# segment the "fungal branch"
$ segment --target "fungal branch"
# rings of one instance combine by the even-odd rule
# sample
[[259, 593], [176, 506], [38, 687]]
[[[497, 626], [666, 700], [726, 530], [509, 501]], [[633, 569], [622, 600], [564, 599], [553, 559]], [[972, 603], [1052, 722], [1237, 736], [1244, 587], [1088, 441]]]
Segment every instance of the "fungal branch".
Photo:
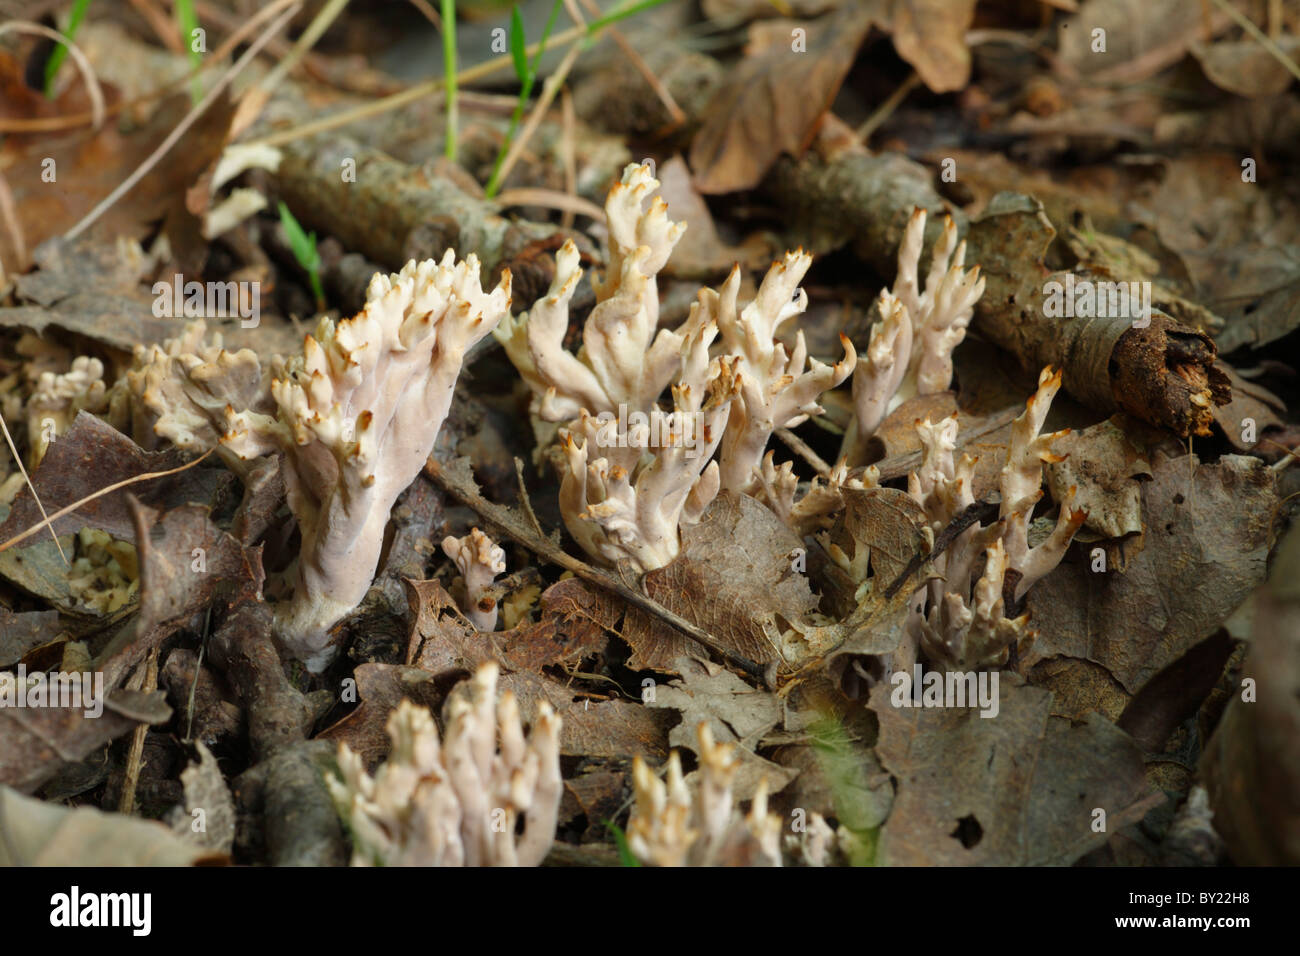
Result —
[[245, 459], [279, 450], [285, 452], [288, 499], [303, 538], [292, 599], [277, 608], [276, 632], [284, 647], [316, 672], [328, 665], [337, 648], [331, 628], [362, 601], [378, 565], [389, 515], [398, 495], [416, 478], [428, 458], [449, 408], [467, 348], [489, 333], [509, 313], [510, 273], [490, 292], [482, 291], [477, 257], [459, 261], [450, 249], [441, 261], [408, 262], [400, 273], [373, 277], [364, 309], [356, 316], [337, 324], [322, 318], [314, 336], [306, 336], [302, 354], [289, 360], [271, 386], [276, 415], [229, 409], [223, 444]]

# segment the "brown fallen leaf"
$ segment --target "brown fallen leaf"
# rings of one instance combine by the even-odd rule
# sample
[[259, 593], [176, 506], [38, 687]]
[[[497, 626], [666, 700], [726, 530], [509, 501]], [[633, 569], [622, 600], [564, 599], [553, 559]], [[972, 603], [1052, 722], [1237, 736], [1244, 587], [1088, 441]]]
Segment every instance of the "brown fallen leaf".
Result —
[[1243, 676], [1205, 750], [1200, 767], [1214, 812], [1214, 827], [1223, 838], [1234, 861], [1240, 865], [1294, 865], [1300, 862], [1300, 533], [1293, 529], [1282, 544], [1267, 585], [1253, 596], [1254, 612], [1249, 653], [1242, 670]]
[[[536, 711], [537, 703], [545, 699], [564, 720], [561, 736], [561, 753], [567, 756], [591, 756], [620, 758], [639, 753], [656, 763], [668, 756], [667, 734], [673, 721], [671, 714], [652, 711], [640, 704], [622, 700], [600, 700], [577, 692], [558, 681], [525, 672], [502, 674], [500, 688], [514, 693], [526, 722]], [[384, 726], [391, 711], [405, 698], [428, 707], [437, 717], [446, 694], [465, 673], [459, 670], [437, 676], [418, 667], [370, 663], [357, 666], [354, 676], [361, 706], [315, 738], [346, 743], [372, 767], [388, 753], [389, 741]]]
[[1115, 538], [1142, 532], [1142, 518], [1139, 476], [1150, 477], [1151, 471], [1141, 452], [1127, 437], [1116, 421], [1112, 419], [1057, 439], [1053, 444], [1053, 454], [1065, 456], [1063, 461], [1046, 463], [1046, 483], [1054, 501], [1065, 501], [1072, 488], [1076, 490], [1072, 507], [1087, 510], [1086, 526], [1105, 538]]
[[[1285, 404], [1280, 398], [1258, 384], [1242, 378], [1233, 368], [1225, 363], [1218, 363], [1232, 385], [1232, 400], [1226, 405], [1214, 408], [1214, 420], [1226, 438], [1238, 451], [1247, 452], [1257, 448], [1266, 430], [1284, 425]], [[1281, 455], [1281, 449], [1271, 448], [1266, 442], [1257, 453], [1268, 461]]]
[[1059, 655], [1090, 660], [1103, 665], [1130, 694], [1215, 631], [1264, 577], [1277, 498], [1274, 473], [1254, 457], [1224, 456], [1215, 464], [1156, 456], [1152, 478], [1141, 489], [1145, 530], [1143, 551], [1130, 558], [1126, 571], [1092, 571], [1093, 556], [1075, 548], [1055, 571], [1030, 590], [1027, 603], [1038, 639], [1026, 664]]
[[781, 791], [798, 772], [761, 757], [754, 752], [761, 739], [783, 719], [783, 708], [777, 696], [766, 689], [754, 688], [720, 665], [684, 657], [678, 659], [674, 668], [681, 678], [653, 688], [653, 698], [645, 695], [648, 707], [673, 709], [681, 714], [681, 721], [669, 732], [668, 743], [676, 748], [697, 751], [699, 724], [709, 724], [716, 742], [734, 744], [739, 763], [731, 789], [736, 800], [751, 799], [761, 781], [766, 780], [769, 794]]
[[[574, 805], [570, 810], [568, 818], [572, 818], [580, 814], [586, 817], [588, 827], [583, 839], [602, 840], [608, 836], [604, 823], [615, 819], [631, 796], [631, 787], [628, 770], [595, 769], [564, 779], [563, 784], [566, 797], [571, 799]], [[561, 820], [566, 819], [565, 806], [569, 802], [567, 798], [561, 805]]]
[[212, 865], [226, 862], [226, 856], [177, 836], [161, 823], [121, 814], [105, 813], [90, 807], [69, 808], [22, 796], [7, 787], [0, 787], [0, 829], [6, 836], [0, 843], [0, 866], [150, 866]]
[[[1076, 14], [1060, 21], [1058, 32], [1059, 56], [1065, 65], [1083, 75], [1122, 79], [1133, 84], [1148, 78], [1183, 58], [1193, 43], [1215, 36], [1232, 22], [1227, 15], [1212, 5], [1188, 4], [1180, 0], [1146, 0], [1138, 4], [1124, 0], [1084, 0]], [[1105, 54], [1095, 50], [1096, 30], [1103, 31]]]
[[[793, 552], [803, 544], [767, 507], [751, 497], [725, 493], [719, 496], [698, 524], [682, 528], [682, 553], [671, 564], [645, 574], [642, 587], [653, 599], [710, 633], [721, 646], [761, 668], [782, 658], [781, 645], [783, 628], [798, 627], [817, 605], [805, 576], [793, 569]], [[635, 652], [627, 665], [634, 670], [649, 669], [672, 672], [677, 658], [700, 653], [681, 633], [636, 608], [628, 608], [623, 635]]]
[[7, 667], [21, 660], [29, 650], [52, 641], [62, 632], [58, 611], [37, 611], [18, 613], [0, 608], [0, 667]]
[[797, 155], [807, 147], [819, 119], [832, 103], [876, 14], [869, 7], [848, 3], [837, 12], [814, 22], [800, 23], [797, 28], [806, 31], [806, 50], [792, 49], [798, 38], [742, 60], [713, 96], [704, 111], [704, 122], [692, 141], [689, 158], [697, 189], [705, 195], [730, 192], [756, 187], [781, 152]]
[[476, 664], [491, 657], [510, 670], [539, 671], [550, 664], [576, 664], [604, 649], [608, 632], [616, 626], [623, 613], [617, 601], [606, 592], [586, 586], [575, 578], [555, 583], [542, 594], [540, 621], [525, 623], [511, 630], [488, 633], [477, 631], [458, 611], [454, 602], [437, 580], [406, 581], [412, 628], [407, 661], [436, 675], [455, 670], [472, 670]]
[[[1206, 75], [1217, 87], [1245, 97], [1265, 96], [1282, 93], [1290, 86], [1293, 76], [1272, 52], [1253, 39], [1248, 38], [1243, 40], [1218, 42], [1211, 45], [1193, 43], [1189, 50], [1200, 64]], [[1279, 50], [1294, 60], [1300, 52], [1300, 37], [1283, 35], [1273, 40]]]
[[403, 699], [428, 707], [435, 715], [439, 714], [443, 698], [454, 682], [437, 681], [434, 675], [417, 667], [372, 663], [357, 666], [350, 681], [355, 683], [343, 686], [344, 700], [356, 700], [358, 705], [356, 709], [318, 734], [314, 739], [346, 744], [372, 770], [388, 754], [391, 743], [385, 728], [389, 715]]
[[162, 692], [144, 693], [119, 689], [109, 692], [103, 703], [103, 713], [96, 717], [87, 716], [85, 707], [44, 707], [38, 708], [0, 707], [0, 784], [13, 787], [21, 792], [32, 792], [64, 766], [81, 760], [103, 745], [134, 730], [140, 723], [161, 724], [170, 719], [171, 711]]
[[[859, 583], [860, 593], [851, 600], [856, 606], [840, 623], [823, 628], [816, 643], [831, 645], [825, 661], [831, 674], [840, 674], [851, 656], [889, 656], [899, 647], [913, 592], [924, 576], [923, 559], [930, 547], [923, 531], [927, 523], [920, 507], [906, 492], [891, 488], [874, 488], [846, 493], [846, 509], [828, 538], [850, 556], [867, 553], [869, 566], [868, 581]], [[854, 584], [846, 573], [836, 568], [842, 579], [841, 587]], [[852, 597], [856, 589], [849, 586], [846, 593]]]
[[888, 13], [884, 27], [893, 33], [893, 43], [899, 56], [912, 65], [923, 82], [935, 93], [949, 92], [964, 89], [970, 77], [971, 59], [965, 37], [973, 21], [976, 0], [895, 0], [886, 6]]
[[174, 808], [168, 819], [173, 831], [184, 840], [201, 849], [228, 856], [231, 851], [236, 831], [236, 819], [233, 798], [215, 757], [202, 742], [197, 742], [199, 758], [180, 774], [184, 790], [184, 804]]
[[[892, 687], [882, 683], [871, 692], [871, 708], [881, 720], [876, 752], [897, 783], [897, 796], [880, 835], [878, 862], [890, 865], [1068, 865], [1107, 841], [1107, 834], [1138, 820], [1165, 797], [1147, 792], [1141, 749], [1122, 731], [1096, 713], [1080, 724], [1051, 716], [1051, 694], [1003, 674], [996, 717], [984, 719], [975, 708], [904, 708], [891, 705]], [[1105, 831], [1095, 832], [1096, 810], [1105, 810]]]
[[[107, 486], [147, 473], [168, 470], [183, 464], [187, 458], [175, 449], [155, 454], [143, 452], [132, 440], [94, 416], [82, 411], [66, 433], [53, 442], [31, 478], [49, 515]], [[162, 481], [147, 481], [98, 497], [51, 523], [57, 534], [71, 534], [85, 527], [97, 528], [120, 540], [132, 540], [136, 529], [127, 500], [133, 494], [146, 506], [166, 509], [192, 501], [216, 501], [235, 481], [234, 475], [224, 469], [196, 467]], [[0, 526], [0, 544], [39, 523], [43, 517], [29, 489], [24, 488], [16, 497], [8, 517]]]
[[[33, 253], [35, 271], [15, 277], [16, 300], [24, 304], [0, 309], [0, 326], [27, 330], [48, 337], [55, 331], [83, 337], [128, 354], [140, 343], [161, 342], [180, 334], [185, 319], [154, 316], [155, 297], [145, 278], [157, 267], [135, 242], [107, 242], [95, 235], [84, 235], [70, 242], [59, 237], [47, 241]], [[207, 317], [208, 334], [220, 333], [227, 349], [251, 348], [264, 356], [293, 354], [301, 346], [301, 336], [289, 322], [265, 321], [246, 329], [238, 316]]]
[[[180, 92], [165, 100], [148, 121], [125, 136], [114, 122], [59, 143], [37, 142], [20, 151], [10, 151], [6, 176], [13, 194], [16, 216], [22, 227], [29, 252], [46, 239], [65, 233], [134, 171], [177, 126], [191, 106], [188, 96]], [[144, 237], [149, 225], [173, 210], [184, 215], [184, 192], [224, 148], [231, 115], [230, 100], [224, 96], [196, 121], [159, 164], [118, 202], [92, 227], [92, 234], [112, 240], [118, 236]], [[8, 229], [0, 232], [0, 261], [10, 264], [17, 261]], [[49, 183], [46, 160], [53, 160], [56, 179]]]
[[674, 722], [672, 714], [647, 708], [641, 703], [618, 699], [600, 699], [543, 676], [521, 671], [501, 677], [501, 686], [514, 692], [524, 715], [532, 715], [540, 701], [546, 700], [564, 721], [561, 733], [561, 754], [568, 756], [624, 758], [631, 754], [639, 754], [652, 763], [659, 763], [669, 755], [668, 734]]
[[1124, 710], [1116, 723], [1149, 752], [1158, 753], [1178, 725], [1196, 713], [1218, 682], [1233, 651], [1233, 643], [1225, 630], [1220, 629], [1148, 681]]
[[109, 688], [114, 686], [154, 648], [201, 609], [218, 600], [232, 606], [259, 598], [264, 577], [260, 548], [246, 548], [211, 522], [207, 506], [186, 505], [161, 513], [130, 498], [141, 577], [139, 613], [130, 626], [119, 633], [97, 654], [96, 667], [103, 670]]

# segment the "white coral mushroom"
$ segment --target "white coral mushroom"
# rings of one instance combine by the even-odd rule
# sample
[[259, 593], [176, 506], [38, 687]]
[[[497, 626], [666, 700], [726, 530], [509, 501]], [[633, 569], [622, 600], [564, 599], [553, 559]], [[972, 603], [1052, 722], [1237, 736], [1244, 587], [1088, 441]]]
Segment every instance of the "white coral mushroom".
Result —
[[357, 316], [337, 324], [322, 318], [315, 335], [306, 337], [303, 354], [290, 360], [270, 387], [278, 410], [276, 419], [250, 411], [229, 414], [224, 443], [246, 459], [278, 449], [285, 451], [287, 496], [303, 537], [293, 599], [277, 610], [276, 631], [285, 648], [317, 671], [326, 667], [335, 651], [329, 630], [364, 598], [380, 559], [387, 522], [395, 500], [422, 470], [448, 412], [466, 350], [494, 328], [509, 309], [510, 277], [508, 270], [492, 293], [482, 291], [476, 255], [458, 262], [450, 249], [441, 261], [408, 262], [400, 273], [373, 277], [365, 307]]
[[1086, 517], [1086, 511], [1070, 507], [1075, 492], [1072, 487], [1061, 505], [1056, 526], [1045, 541], [1033, 548], [1028, 545], [1029, 516], [1041, 496], [1042, 462], [1061, 462], [1065, 458], [1050, 452], [1051, 442], [1070, 433], [1068, 429], [1045, 435], [1039, 435], [1055, 394], [1061, 386], [1062, 370], [1042, 369], [1037, 390], [1027, 403], [1025, 412], [1013, 422], [1007, 460], [1000, 474], [1001, 507], [1000, 516], [1006, 523], [1005, 540], [1009, 567], [1020, 575], [1015, 591], [1016, 600], [1020, 599], [1031, 586], [1059, 564], [1076, 532]]
[[760, 495], [774, 512], [800, 537], [830, 527], [832, 515], [845, 508], [845, 490], [864, 490], [878, 485], [879, 471], [873, 467], [866, 468], [860, 477], [851, 477], [846, 462], [842, 460], [834, 466], [824, 480], [815, 476], [804, 495], [795, 500], [799, 483], [791, 462], [775, 465], [774, 452], [768, 451], [756, 473]]
[[38, 466], [51, 442], [66, 431], [81, 409], [93, 412], [103, 411], [106, 404], [106, 387], [103, 380], [104, 368], [100, 359], [83, 356], [74, 358], [70, 370], [64, 373], [45, 371], [40, 373], [26, 407], [26, 416], [32, 468]]
[[[1026, 411], [1014, 422], [1000, 482], [1002, 501], [999, 521], [986, 527], [975, 524], [963, 530], [933, 562], [934, 574], [916, 593], [907, 626], [914, 650], [923, 649], [933, 664], [964, 670], [999, 665], [1007, 660], [1011, 646], [1020, 646], [1029, 635], [1026, 616], [1008, 619], [1006, 602], [1018, 603], [1030, 586], [1058, 564], [1086, 514], [1063, 500], [1055, 528], [1044, 542], [1033, 548], [1028, 545], [1029, 516], [1041, 495], [1041, 462], [1063, 460], [1050, 452], [1050, 442], [1068, 432], [1038, 435], [1062, 378], [1047, 367], [1040, 376], [1038, 389], [1026, 404]], [[975, 461], [967, 455], [954, 464], [957, 424], [955, 416], [936, 424], [918, 423], [917, 428], [925, 453], [922, 466], [909, 476], [909, 493], [925, 512], [931, 539], [974, 502], [971, 487]], [[984, 557], [984, 570], [971, 586], [981, 553]], [[1010, 575], [1015, 587], [1007, 587]]]
[[[698, 391], [683, 386], [674, 390], [676, 409], [669, 414], [658, 409], [634, 413], [622, 422], [607, 413], [595, 418], [582, 411], [579, 419], [561, 432], [565, 464], [560, 491], [560, 510], [566, 526], [584, 551], [610, 566], [627, 560], [638, 573], [668, 565], [680, 551], [679, 525], [697, 523], [720, 489], [718, 466], [709, 460], [720, 442], [735, 384], [726, 366], [717, 366], [709, 385]], [[698, 410], [692, 407], [699, 391], [707, 392]]]
[[693, 792], [686, 784], [676, 750], [669, 757], [665, 783], [638, 756], [634, 762], [635, 805], [626, 830], [629, 848], [644, 863], [656, 866], [781, 866], [781, 819], [767, 812], [766, 782], [761, 782], [748, 814], [742, 816], [735, 808], [732, 787], [739, 764], [731, 744], [716, 744], [707, 722], [698, 726], [700, 772]]
[[880, 321], [873, 328], [863, 361], [858, 364], [853, 381], [854, 421], [845, 436], [844, 453], [852, 463], [861, 460], [871, 437], [887, 414], [911, 397], [947, 391], [952, 381], [952, 352], [961, 343], [985, 285], [978, 266], [965, 271], [965, 241], [958, 242], [956, 224], [946, 216], [943, 233], [932, 249], [931, 264], [923, 292], [918, 285], [918, 270], [927, 215], [925, 210], [917, 207], [909, 221], [899, 248], [897, 277], [893, 289], [882, 290], [879, 301]]
[[809, 357], [802, 331], [798, 332], [791, 352], [776, 337], [783, 323], [807, 309], [807, 294], [798, 286], [811, 264], [811, 256], [801, 251], [786, 254], [781, 262], [774, 263], [765, 277], [754, 300], [737, 312], [740, 271], [736, 267], [710, 303], [727, 357], [739, 357], [740, 399], [733, 403], [720, 454], [722, 488], [740, 493], [753, 491], [757, 485], [755, 469], [759, 468], [768, 439], [776, 429], [796, 426], [823, 409], [816, 403], [821, 394], [843, 382], [853, 371], [858, 357], [846, 336], [839, 336], [844, 353], [840, 361], [830, 366]]
[[495, 630], [498, 614], [497, 600], [490, 592], [495, 577], [506, 570], [505, 551], [475, 527], [469, 535], [459, 538], [448, 536], [441, 542], [444, 553], [455, 562], [461, 578], [455, 588], [457, 600], [466, 616], [478, 631], [490, 632]]
[[224, 349], [220, 333], [207, 340], [205, 322], [199, 319], [186, 325], [181, 335], [157, 345], [135, 347], [132, 368], [126, 372], [125, 381], [132, 405], [133, 430], [138, 443], [151, 448], [154, 438], [162, 438], [187, 451], [200, 454], [216, 447], [226, 464], [242, 475], [246, 473], [246, 464], [232, 449], [220, 443], [226, 429], [226, 407], [263, 413], [273, 408], [268, 379], [255, 352], [246, 348], [233, 352]]
[[[542, 701], [530, 732], [525, 738], [515, 697], [508, 690], [497, 699], [498, 666], [490, 662], [481, 665], [473, 678], [454, 689], [444, 707], [442, 740], [428, 710], [403, 700], [389, 718], [386, 729], [393, 744], [389, 756], [373, 777], [366, 772], [361, 757], [340, 743], [338, 762], [341, 776], [327, 781], [339, 812], [349, 826], [354, 844], [353, 865], [419, 866], [539, 866], [553, 843], [562, 791], [559, 736], [563, 721]], [[516, 833], [520, 818], [524, 823], [522, 834]]]
[[610, 237], [608, 267], [604, 281], [593, 281], [597, 304], [584, 324], [583, 345], [576, 356], [566, 351], [563, 344], [568, 328], [569, 302], [582, 276], [578, 250], [569, 240], [556, 255], [556, 274], [549, 291], [529, 312], [503, 322], [495, 334], [534, 393], [534, 411], [549, 422], [574, 420], [583, 408], [590, 413], [650, 410], [678, 371], [683, 335], [669, 330], [658, 330], [659, 304], [656, 278], [686, 226], [669, 220], [663, 198], [644, 203], [659, 186], [646, 165], [629, 164], [605, 201]]

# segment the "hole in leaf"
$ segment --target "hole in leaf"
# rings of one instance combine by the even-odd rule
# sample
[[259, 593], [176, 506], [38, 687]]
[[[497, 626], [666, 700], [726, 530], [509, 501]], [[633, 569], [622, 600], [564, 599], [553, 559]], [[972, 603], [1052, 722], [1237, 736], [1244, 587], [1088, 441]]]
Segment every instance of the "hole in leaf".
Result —
[[959, 840], [965, 848], [970, 849], [975, 847], [982, 840], [983, 828], [973, 814], [959, 819], [956, 829], [949, 835]]

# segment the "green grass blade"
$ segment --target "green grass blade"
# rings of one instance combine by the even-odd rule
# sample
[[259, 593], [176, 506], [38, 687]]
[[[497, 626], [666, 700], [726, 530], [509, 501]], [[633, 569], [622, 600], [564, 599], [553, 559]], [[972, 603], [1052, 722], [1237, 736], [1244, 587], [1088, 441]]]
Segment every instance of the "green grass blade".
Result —
[[[510, 40], [512, 56], [515, 60], [516, 72], [520, 70], [520, 60], [525, 61], [525, 65], [521, 77], [521, 87], [506, 135], [494, 161], [493, 170], [485, 189], [485, 197], [490, 198], [496, 195], [500, 188], [500, 170], [520, 125], [534, 86], [540, 62], [558, 16], [563, 0], [554, 0], [551, 12], [531, 64], [526, 63], [526, 48], [522, 21], [517, 6], [513, 9]], [[516, 51], [516, 36], [518, 40], [518, 47]]]
[[529, 78], [529, 67], [526, 51], [526, 42], [524, 24], [517, 4], [512, 9], [509, 39], [510, 51], [517, 76], [521, 85], [527, 83]]
[[660, 5], [667, 0], [642, 0], [627, 7], [614, 11], [587, 24], [587, 34], [591, 35], [603, 28], [644, 11]]
[[632, 852], [628, 844], [625, 832], [612, 821], [606, 820], [605, 825], [612, 837], [617, 849], [621, 866], [628, 867], [640, 867], [641, 863]]
[[[46, 64], [44, 90], [46, 96], [52, 99], [54, 95], [54, 82], [59, 69], [68, 56], [68, 47], [61, 42], [54, 50]], [[90, 5], [90, 0], [75, 0], [66, 29], [63, 31], [68, 40], [75, 40], [75, 35], [87, 12]]]
[[457, 61], [455, 0], [442, 0], [441, 8], [443, 40], [444, 66], [444, 87], [446, 118], [445, 157], [454, 162], [458, 155], [457, 134], [458, 123], [457, 82]]
[[284, 202], [280, 201], [278, 206], [281, 222], [286, 232], [292, 253], [300, 266], [307, 271], [312, 289], [319, 307], [323, 308], [325, 299], [319, 275], [320, 261], [315, 232], [307, 234]]
[[202, 54], [194, 48], [195, 32], [199, 29], [200, 25], [192, 0], [176, 0], [176, 8], [182, 36], [182, 41], [192, 65], [194, 76], [191, 83], [191, 99], [194, 104], [202, 99], [202, 88], [198, 73], [201, 66]]

